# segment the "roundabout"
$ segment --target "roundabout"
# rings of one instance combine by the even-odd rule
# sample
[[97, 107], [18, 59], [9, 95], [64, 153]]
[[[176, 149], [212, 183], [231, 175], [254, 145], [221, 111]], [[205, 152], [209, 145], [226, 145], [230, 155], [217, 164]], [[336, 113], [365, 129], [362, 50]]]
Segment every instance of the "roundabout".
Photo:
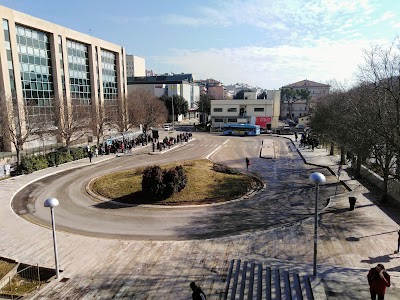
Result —
[[[272, 160], [258, 158], [263, 137], [229, 138], [221, 136], [205, 135], [199, 134], [194, 141], [172, 150], [162, 155], [148, 155], [148, 151], [144, 149], [131, 156], [114, 158], [97, 164], [89, 164], [85, 167], [67, 170], [35, 181], [18, 192], [12, 200], [12, 209], [21, 217], [40, 226], [49, 227], [48, 211], [43, 207], [43, 200], [53, 196], [61, 202], [57, 210], [57, 229], [67, 233], [111, 239], [138, 240], [179, 240], [210, 239], [256, 232], [290, 224], [309, 217], [313, 214], [313, 187], [308, 180], [309, 174], [315, 171], [326, 173], [328, 183], [321, 192], [321, 199], [326, 199], [333, 194], [335, 179], [326, 170], [305, 165], [299, 155], [291, 150], [290, 141], [277, 137], [268, 137], [276, 141], [279, 158]], [[138, 205], [105, 205], [87, 193], [87, 185], [94, 178], [115, 172], [157, 164], [165, 164], [178, 161], [205, 158], [245, 172], [244, 157], [249, 157], [251, 161], [250, 174], [256, 175], [267, 186], [263, 190], [245, 198], [245, 201], [231, 201], [216, 205], [185, 205], [181, 207]], [[326, 205], [326, 201], [321, 201], [320, 210]]]

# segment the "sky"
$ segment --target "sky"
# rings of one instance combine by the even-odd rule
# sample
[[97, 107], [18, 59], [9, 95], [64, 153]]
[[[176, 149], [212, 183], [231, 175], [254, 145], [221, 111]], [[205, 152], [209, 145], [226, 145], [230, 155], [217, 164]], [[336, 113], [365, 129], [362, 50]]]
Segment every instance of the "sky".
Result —
[[195, 79], [213, 78], [226, 85], [238, 83], [244, 83], [266, 89], [278, 89], [285, 85], [306, 79], [323, 83], [337, 82], [349, 86], [356, 84], [358, 67], [365, 63], [364, 52], [370, 50], [372, 46], [391, 44], [400, 32], [400, 1], [394, 0], [202, 0], [195, 1], [187, 0], [116, 0], [112, 1], [98, 0], [0, 0], [0, 5], [82, 32], [125, 47], [126, 53], [144, 57], [146, 61], [146, 69], [161, 73], [192, 73]]

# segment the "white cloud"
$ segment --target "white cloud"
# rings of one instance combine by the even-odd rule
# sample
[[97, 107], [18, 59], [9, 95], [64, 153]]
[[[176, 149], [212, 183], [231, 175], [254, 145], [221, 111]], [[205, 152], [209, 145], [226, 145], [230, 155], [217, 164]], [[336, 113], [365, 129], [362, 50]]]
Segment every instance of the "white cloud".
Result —
[[362, 49], [369, 49], [370, 41], [362, 40], [349, 42], [343, 41], [333, 43], [325, 39], [317, 41], [318, 46], [308, 47], [282, 46], [269, 48], [263, 47], [249, 47], [200, 50], [186, 50], [174, 49], [175, 55], [151, 58], [151, 61], [169, 65], [166, 69], [177, 73], [184, 72], [192, 72], [196, 78], [216, 78], [226, 84], [237, 82], [244, 82], [266, 88], [278, 88], [286, 84], [307, 78], [320, 82], [325, 82], [333, 78], [342, 81], [355, 80], [354, 74], [363, 60]]

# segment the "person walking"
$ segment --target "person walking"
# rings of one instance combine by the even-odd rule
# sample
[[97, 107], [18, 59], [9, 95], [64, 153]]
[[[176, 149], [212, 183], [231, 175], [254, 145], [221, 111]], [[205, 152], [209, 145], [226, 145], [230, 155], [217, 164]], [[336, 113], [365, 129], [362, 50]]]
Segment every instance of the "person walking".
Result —
[[398, 232], [398, 237], [397, 250], [393, 253], [398, 254], [400, 250], [400, 230], [398, 230], [397, 234]]
[[294, 133], [295, 137], [295, 138], [296, 143], [298, 139], [298, 135], [297, 132]]
[[191, 288], [193, 292], [192, 295], [192, 299], [195, 300], [206, 300], [206, 296], [200, 287], [195, 284], [195, 282], [191, 282], [190, 285]]
[[88, 154], [90, 162], [91, 164], [93, 156], [93, 152], [90, 150]]
[[376, 296], [378, 296], [378, 300], [384, 300], [385, 293], [387, 287], [390, 287], [390, 276], [386, 271], [383, 265], [382, 264], [378, 264], [375, 268], [371, 268], [367, 276], [368, 281], [370, 288], [371, 300], [376, 300]]
[[248, 170], [250, 163], [249, 159], [247, 157], [245, 158], [246, 166], [247, 171]]

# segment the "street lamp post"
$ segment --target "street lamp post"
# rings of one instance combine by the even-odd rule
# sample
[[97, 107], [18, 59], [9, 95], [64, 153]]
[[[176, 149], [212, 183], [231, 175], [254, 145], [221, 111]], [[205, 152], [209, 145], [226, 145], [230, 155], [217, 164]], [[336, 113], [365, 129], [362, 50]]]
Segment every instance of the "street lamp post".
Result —
[[326, 182], [326, 178], [323, 174], [318, 172], [315, 172], [310, 175], [310, 179], [315, 185], [316, 191], [315, 198], [315, 202], [314, 223], [314, 246], [313, 267], [313, 276], [316, 276], [317, 270], [317, 255], [318, 233], [318, 211], [319, 189], [319, 185], [324, 183]]
[[59, 201], [55, 198], [47, 198], [44, 203], [44, 207], [49, 207], [51, 212], [52, 231], [53, 237], [53, 241], [54, 251], [55, 261], [56, 277], [58, 280], [59, 276], [59, 267], [58, 260], [57, 245], [55, 228], [54, 211], [54, 207], [58, 206], [59, 205]]
[[172, 93], [172, 128], [174, 131], [174, 96]]

